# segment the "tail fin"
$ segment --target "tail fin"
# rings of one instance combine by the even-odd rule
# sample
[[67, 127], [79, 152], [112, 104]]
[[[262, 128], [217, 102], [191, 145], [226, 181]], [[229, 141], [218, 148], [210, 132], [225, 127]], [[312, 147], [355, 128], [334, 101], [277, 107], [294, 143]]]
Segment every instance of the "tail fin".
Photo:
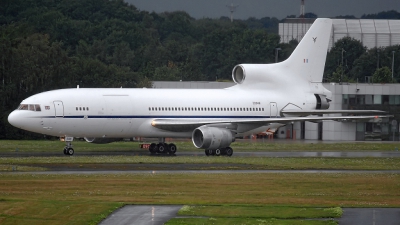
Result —
[[289, 58], [285, 61], [283, 63], [286, 67], [294, 72], [300, 76], [302, 76], [311, 82], [322, 82], [323, 75], [326, 58], [329, 42], [332, 26], [332, 19], [317, 19], [310, 28]]

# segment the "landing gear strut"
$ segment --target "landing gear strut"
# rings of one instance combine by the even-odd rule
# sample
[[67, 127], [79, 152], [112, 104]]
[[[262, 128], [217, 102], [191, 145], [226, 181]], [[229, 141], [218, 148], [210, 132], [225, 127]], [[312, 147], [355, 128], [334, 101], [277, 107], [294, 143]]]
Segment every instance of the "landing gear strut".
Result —
[[177, 149], [176, 145], [172, 143], [169, 144], [165, 143], [165, 138], [159, 138], [159, 144], [153, 143], [149, 146], [149, 150], [152, 155], [157, 154], [171, 154], [171, 155], [176, 153]]
[[66, 146], [64, 147], [64, 151], [63, 151], [65, 155], [70, 155], [71, 157], [74, 153], [74, 150], [71, 142], [73, 141], [73, 137], [65, 137]]
[[233, 153], [233, 149], [230, 147], [225, 147], [227, 148], [213, 149], [215, 150], [210, 149], [206, 149], [205, 152], [206, 156], [216, 156], [225, 155], [231, 157]]

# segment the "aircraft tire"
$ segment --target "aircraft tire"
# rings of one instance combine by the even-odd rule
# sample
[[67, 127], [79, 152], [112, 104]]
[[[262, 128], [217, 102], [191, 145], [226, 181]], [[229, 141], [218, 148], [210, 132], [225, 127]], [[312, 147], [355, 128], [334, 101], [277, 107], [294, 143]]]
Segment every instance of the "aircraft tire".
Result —
[[233, 149], [230, 147], [226, 147], [225, 150], [225, 152], [228, 157], [232, 156], [233, 152]]
[[168, 145], [168, 150], [170, 151], [167, 151], [171, 154], [175, 154], [177, 150], [177, 148], [175, 144], [171, 143]]
[[151, 154], [153, 154], [157, 153], [157, 145], [154, 143], [153, 143], [149, 146], [149, 150]]
[[210, 156], [210, 153], [208, 149], [205, 149], [205, 154], [206, 156]]
[[67, 154], [71, 156], [74, 155], [74, 149], [72, 148], [68, 148], [67, 150]]
[[215, 155], [218, 156], [222, 155], [221, 154], [221, 150], [220, 149], [216, 149], [215, 151]]
[[64, 155], [68, 155], [67, 148], [66, 146], [63, 151]]
[[164, 154], [162, 153], [167, 153], [168, 147], [165, 143], [160, 143], [157, 145], [158, 149], [158, 153]]

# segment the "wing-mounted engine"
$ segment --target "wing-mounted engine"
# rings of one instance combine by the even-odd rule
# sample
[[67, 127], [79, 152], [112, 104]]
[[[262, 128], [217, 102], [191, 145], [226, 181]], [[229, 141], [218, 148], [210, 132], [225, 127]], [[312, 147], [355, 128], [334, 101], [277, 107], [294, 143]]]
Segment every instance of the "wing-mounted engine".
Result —
[[229, 129], [214, 127], [202, 126], [195, 129], [192, 134], [192, 140], [195, 147], [203, 149], [208, 149], [213, 150], [228, 147], [231, 143], [235, 141], [235, 137]]
[[100, 144], [105, 144], [114, 142], [122, 140], [121, 138], [96, 138], [88, 137], [84, 137], [85, 141], [89, 143]]

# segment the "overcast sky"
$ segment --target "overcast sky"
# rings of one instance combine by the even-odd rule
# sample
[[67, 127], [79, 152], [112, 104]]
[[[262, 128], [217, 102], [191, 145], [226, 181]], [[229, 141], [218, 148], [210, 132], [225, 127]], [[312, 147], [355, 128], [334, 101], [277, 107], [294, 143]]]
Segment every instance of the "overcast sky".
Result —
[[[157, 12], [174, 11], [180, 10], [188, 12], [193, 18], [218, 18], [222, 16], [231, 16], [227, 6], [233, 3], [238, 6], [234, 14], [234, 18], [241, 19], [246, 19], [250, 17], [262, 18], [263, 17], [275, 17], [279, 19], [283, 19], [288, 15], [294, 15], [298, 16], [300, 13], [300, 0], [124, 0], [127, 2], [134, 5], [139, 9], [151, 12], [153, 11]], [[382, 11], [395, 10], [400, 12], [400, 0], [305, 0], [305, 12], [311, 12], [316, 14], [320, 17], [332, 17], [340, 15], [352, 15], [359, 17], [363, 14], [377, 13]]]

